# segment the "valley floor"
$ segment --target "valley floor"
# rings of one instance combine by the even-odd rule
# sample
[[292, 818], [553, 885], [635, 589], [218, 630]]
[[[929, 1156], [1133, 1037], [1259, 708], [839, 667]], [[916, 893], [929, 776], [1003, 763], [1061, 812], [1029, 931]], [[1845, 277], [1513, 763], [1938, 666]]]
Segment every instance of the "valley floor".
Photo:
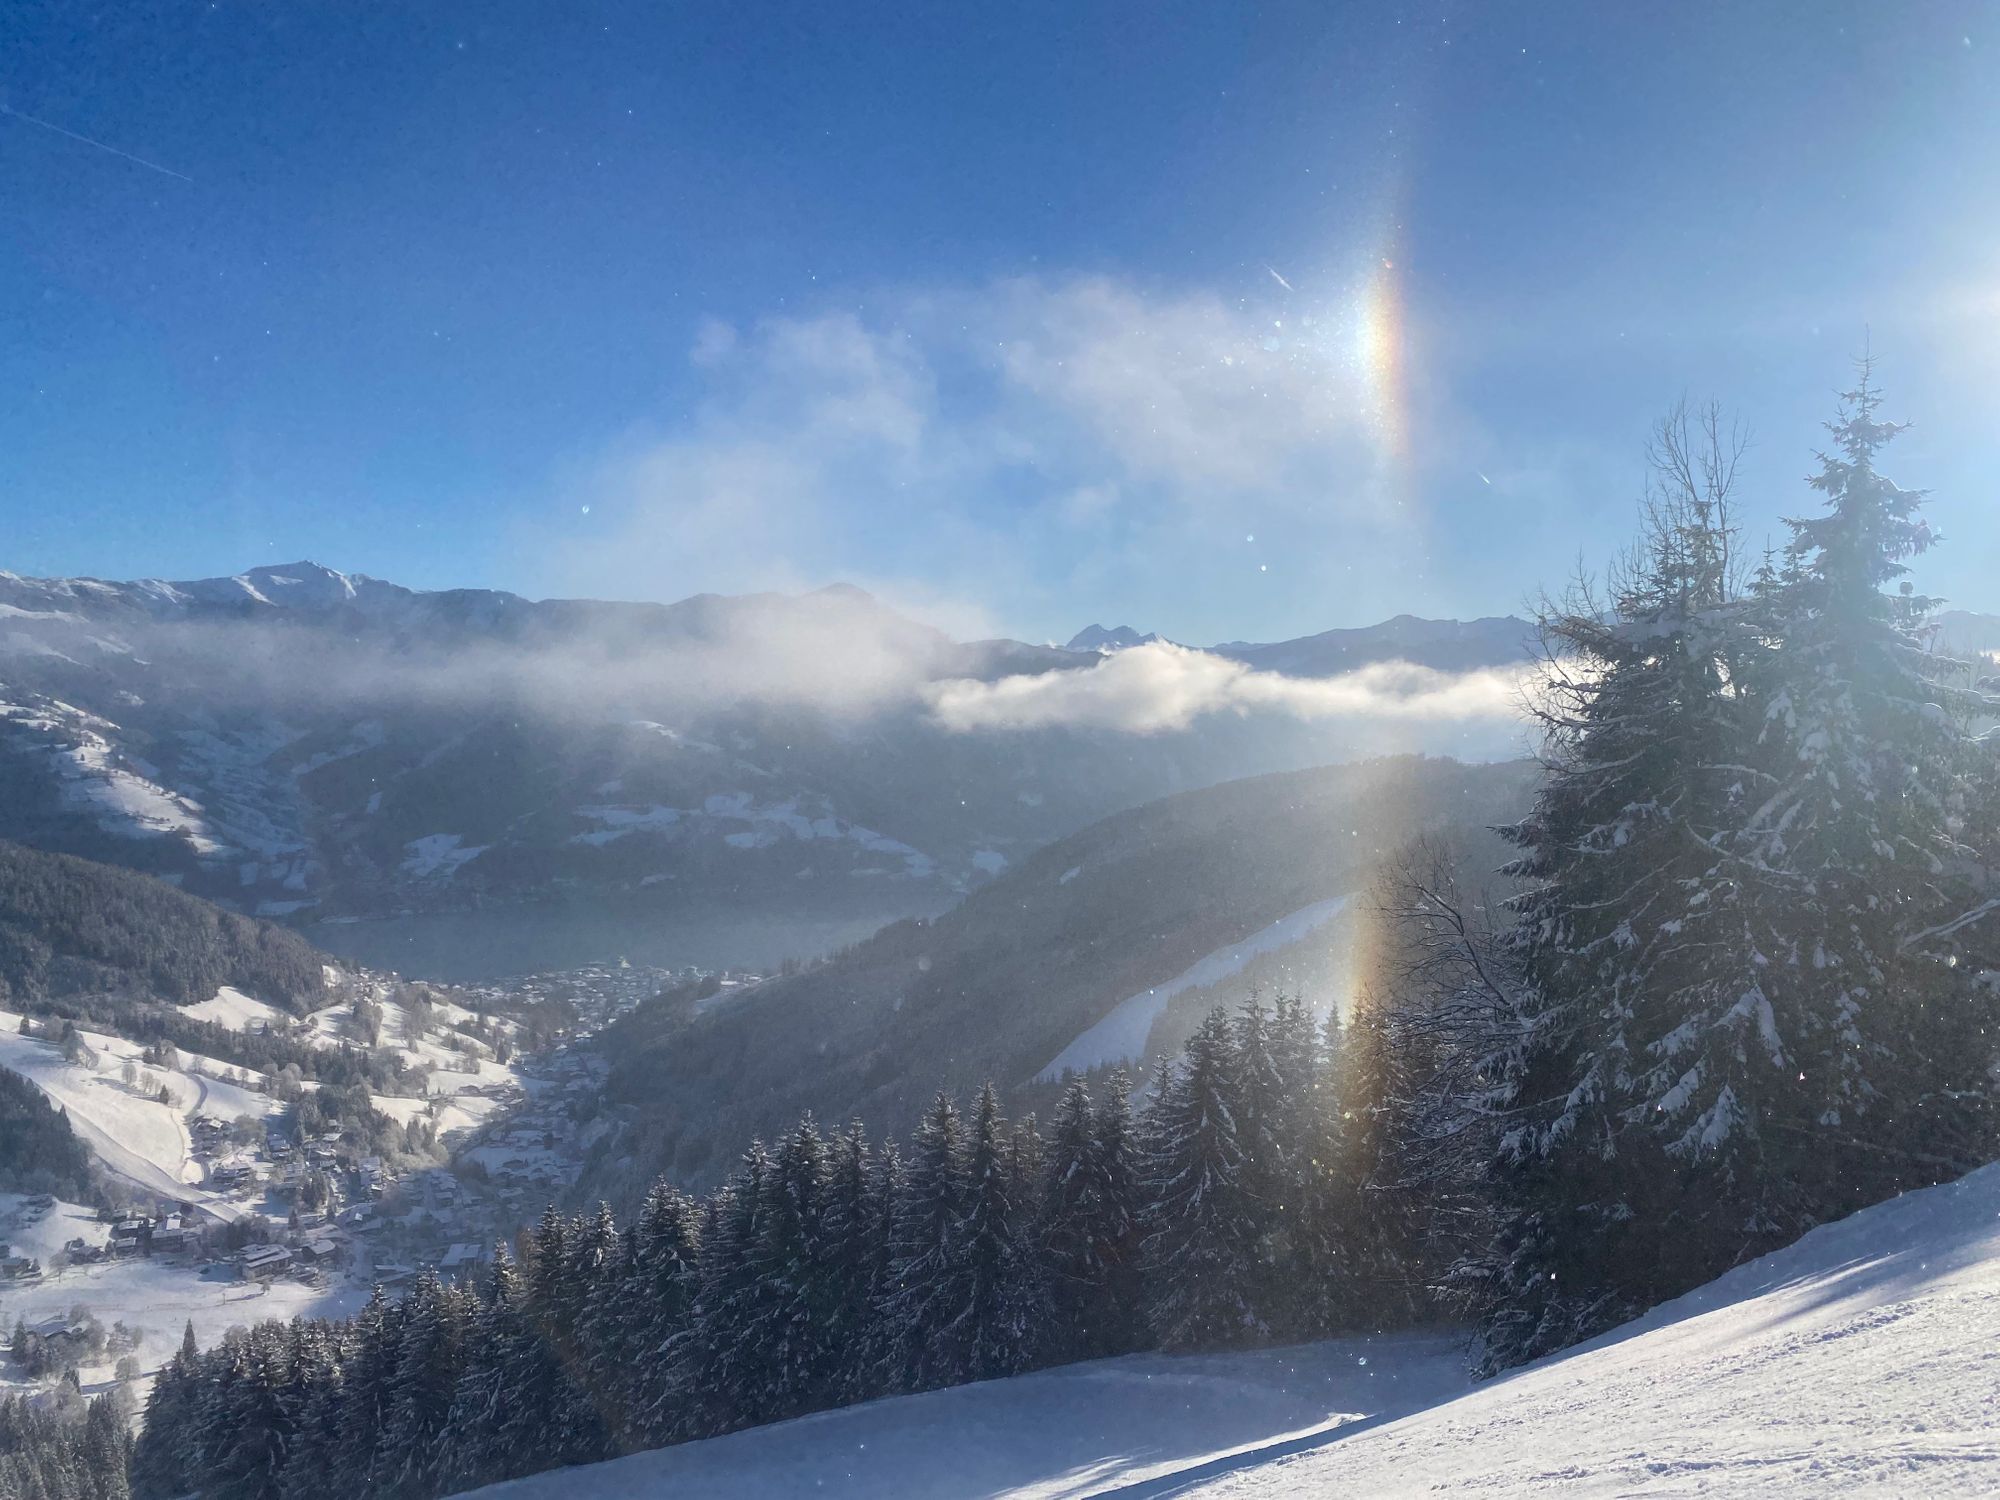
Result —
[[1834, 1223], [1592, 1343], [1489, 1384], [1468, 1388], [1459, 1351], [1445, 1338], [1341, 1340], [1305, 1348], [1192, 1358], [1134, 1357], [894, 1400], [492, 1488], [487, 1500], [624, 1500], [693, 1493], [725, 1500], [808, 1495], [880, 1500], [1055, 1500], [1094, 1495], [1262, 1500], [1317, 1496], [1989, 1495], [2000, 1491], [2000, 1164]]

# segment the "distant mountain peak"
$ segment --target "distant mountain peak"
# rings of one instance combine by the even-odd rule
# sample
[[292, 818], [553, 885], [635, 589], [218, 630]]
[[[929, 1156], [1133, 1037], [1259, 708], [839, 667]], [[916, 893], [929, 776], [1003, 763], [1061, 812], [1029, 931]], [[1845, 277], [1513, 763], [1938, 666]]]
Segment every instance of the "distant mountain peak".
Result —
[[872, 605], [878, 602], [872, 594], [857, 585], [842, 580], [824, 586], [813, 591], [811, 597], [839, 600]]
[[1131, 627], [1124, 625], [1108, 628], [1098, 623], [1092, 623], [1070, 639], [1066, 646], [1067, 650], [1109, 652], [1157, 642], [1161, 638], [1155, 633], [1141, 634]]

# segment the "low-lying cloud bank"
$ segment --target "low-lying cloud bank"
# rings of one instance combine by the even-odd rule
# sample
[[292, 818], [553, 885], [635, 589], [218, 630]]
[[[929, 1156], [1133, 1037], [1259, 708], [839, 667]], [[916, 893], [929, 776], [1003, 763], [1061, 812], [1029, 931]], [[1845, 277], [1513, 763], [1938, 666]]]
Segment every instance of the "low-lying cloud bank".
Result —
[[1260, 671], [1222, 655], [1161, 642], [1126, 649], [1086, 664], [997, 677], [974, 677], [982, 653], [849, 589], [807, 595], [698, 600], [676, 607], [556, 605], [506, 629], [410, 619], [356, 632], [295, 619], [94, 622], [66, 613], [19, 611], [0, 637], [0, 671], [23, 689], [64, 697], [76, 684], [73, 670], [129, 688], [139, 699], [196, 703], [211, 711], [264, 711], [304, 725], [331, 715], [364, 718], [388, 712], [513, 714], [563, 725], [641, 719], [689, 728], [739, 710], [801, 712], [854, 723], [882, 716], [916, 718], [959, 736], [1056, 730], [1148, 736], [1201, 732], [1205, 720], [1326, 729], [1330, 754], [1418, 749], [1476, 756], [1518, 752], [1526, 743], [1521, 708], [1537, 669], [1530, 663], [1453, 673], [1399, 659], [1320, 679]]
[[934, 684], [927, 691], [934, 717], [946, 727], [962, 732], [1064, 727], [1155, 734], [1186, 730], [1201, 716], [1217, 713], [1272, 713], [1304, 721], [1343, 720], [1397, 724], [1463, 725], [1498, 729], [1518, 723], [1532, 666], [1452, 674], [1408, 662], [1382, 662], [1329, 678], [1296, 678], [1252, 669], [1230, 659], [1166, 643], [1153, 643], [1120, 651], [1090, 669], [1005, 678], [992, 682], [955, 680]]

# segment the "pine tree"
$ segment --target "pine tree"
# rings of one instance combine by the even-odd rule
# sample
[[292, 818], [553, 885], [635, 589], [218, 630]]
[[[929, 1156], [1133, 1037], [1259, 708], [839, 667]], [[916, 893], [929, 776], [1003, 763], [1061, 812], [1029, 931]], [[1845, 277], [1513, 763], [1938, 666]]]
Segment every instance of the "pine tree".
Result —
[[1047, 1286], [1050, 1357], [1057, 1359], [1095, 1358], [1128, 1351], [1139, 1343], [1139, 1302], [1135, 1283], [1137, 1238], [1136, 1179], [1129, 1099], [1123, 1075], [1114, 1074], [1104, 1085], [1105, 1101], [1094, 1108], [1084, 1082], [1072, 1081], [1058, 1106], [1048, 1148], [1038, 1243]]
[[649, 1191], [636, 1223], [627, 1281], [626, 1305], [632, 1326], [630, 1379], [625, 1400], [634, 1446], [645, 1447], [665, 1442], [675, 1430], [681, 1395], [670, 1350], [688, 1328], [697, 1281], [700, 1249], [700, 1209], [692, 1199], [663, 1179]]
[[437, 1466], [443, 1492], [456, 1493], [532, 1472], [533, 1456], [510, 1453], [501, 1445], [506, 1416], [517, 1398], [507, 1385], [511, 1353], [531, 1332], [525, 1308], [525, 1291], [517, 1265], [504, 1242], [496, 1247], [486, 1298], [474, 1314], [468, 1334], [465, 1366], [454, 1389]]
[[573, 1337], [573, 1369], [606, 1434], [619, 1434], [625, 1427], [625, 1391], [631, 1351], [626, 1344], [625, 1329], [630, 1312], [624, 1298], [626, 1282], [626, 1247], [608, 1203], [600, 1203], [595, 1214], [581, 1224], [567, 1248], [567, 1281], [575, 1289], [576, 1327]]
[[828, 1171], [825, 1142], [809, 1114], [783, 1140], [772, 1164], [771, 1191], [751, 1258], [756, 1291], [750, 1326], [743, 1335], [764, 1375], [743, 1416], [750, 1422], [774, 1421], [816, 1408], [832, 1383], [835, 1351], [828, 1341], [828, 1326], [837, 1294], [829, 1276], [825, 1219]]
[[873, 1297], [886, 1220], [877, 1198], [877, 1164], [861, 1122], [857, 1118], [833, 1145], [826, 1184], [822, 1231], [821, 1273], [827, 1291], [822, 1313], [823, 1363], [817, 1400], [822, 1404], [837, 1404], [852, 1397], [858, 1369], [868, 1360], [875, 1345]]
[[[1759, 1122], [1787, 1076], [1786, 1019], [1774, 1008], [1744, 924], [1756, 873], [1733, 853], [1733, 828], [1742, 816], [1757, 649], [1735, 586], [1729, 506], [1736, 454], [1712, 413], [1697, 438], [1680, 412], [1656, 428], [1653, 471], [1662, 479], [1643, 512], [1642, 540], [1613, 576], [1609, 607], [1586, 590], [1543, 616], [1554, 662], [1537, 709], [1547, 734], [1544, 781], [1530, 816], [1504, 833], [1522, 850], [1509, 872], [1530, 884], [1516, 900], [1510, 957], [1521, 978], [1525, 1025], [1490, 1065], [1514, 1101], [1493, 1169], [1501, 1222], [1482, 1269], [1493, 1308], [1485, 1330], [1488, 1366], [1497, 1368], [1586, 1337], [1670, 1293], [1706, 1255], [1690, 1214], [1722, 1212], [1744, 1227], [1785, 1217], [1758, 1159], [1768, 1137]], [[1353, 1038], [1350, 1047], [1390, 1047], [1393, 1036]]]
[[[1301, 1337], [1323, 1337], [1347, 1325], [1361, 1305], [1349, 1252], [1355, 1202], [1348, 1174], [1347, 1139], [1343, 1118], [1342, 1079], [1347, 1063], [1339, 1011], [1330, 1012], [1323, 1027], [1315, 1027], [1310, 1009], [1301, 1005], [1306, 1025], [1317, 1033], [1309, 1053], [1310, 1067], [1290, 1124], [1291, 1173], [1294, 1208], [1288, 1217], [1287, 1274], [1295, 1292], [1289, 1307], [1292, 1332]], [[1305, 1057], [1296, 1057], [1289, 1072], [1306, 1066]]]
[[251, 1328], [244, 1337], [224, 1342], [227, 1377], [215, 1387], [216, 1401], [204, 1415], [209, 1455], [204, 1468], [204, 1491], [220, 1500], [279, 1500], [290, 1435], [283, 1396], [290, 1377], [291, 1340], [284, 1325], [269, 1321]]
[[394, 1365], [387, 1385], [385, 1422], [374, 1480], [377, 1491], [396, 1500], [427, 1500], [438, 1488], [437, 1462], [451, 1407], [465, 1364], [465, 1338], [470, 1319], [467, 1298], [456, 1289], [443, 1287], [433, 1268], [424, 1269], [404, 1302]]
[[1967, 934], [1992, 907], [1978, 885], [1981, 852], [1965, 842], [1966, 818], [1992, 777], [1992, 763], [1966, 732], [1969, 717], [1991, 711], [1991, 701], [1966, 686], [1964, 668], [1927, 654], [1920, 631], [1935, 602], [1912, 592], [1905, 563], [1937, 540], [1920, 514], [1923, 492], [1901, 489], [1875, 469], [1877, 454], [1904, 428], [1878, 417], [1880, 401], [1866, 364], [1829, 429], [1836, 441], [1809, 482], [1824, 498], [1823, 514], [1793, 521], [1783, 564], [1761, 597], [1767, 628], [1780, 647], [1759, 664], [1764, 697], [1761, 797], [1745, 822], [1744, 844], [1784, 899], [1760, 904], [1754, 932], [1783, 1011], [1805, 1021], [1790, 1047], [1805, 1099], [1780, 1170], [1806, 1185], [1813, 1217], [1827, 1216], [1959, 1173], [1994, 1155], [1992, 1078], [1994, 998], [1960, 959]]
[[333, 1456], [326, 1475], [329, 1489], [339, 1493], [357, 1495], [368, 1493], [373, 1483], [377, 1449], [387, 1420], [390, 1380], [395, 1368], [402, 1313], [400, 1304], [391, 1304], [379, 1284], [357, 1317], [349, 1336], [349, 1355], [343, 1365], [343, 1390]]
[[1046, 1323], [1033, 1262], [1022, 1237], [1021, 1184], [1015, 1175], [1019, 1153], [1012, 1133], [1000, 1115], [997, 1093], [990, 1082], [983, 1087], [975, 1106], [966, 1152], [967, 1201], [962, 1227], [966, 1306], [958, 1321], [963, 1328], [969, 1379], [991, 1379], [1020, 1372], [1032, 1362]]
[[1127, 1074], [1115, 1069], [1100, 1083], [1101, 1095], [1093, 1115], [1091, 1166], [1097, 1204], [1097, 1254], [1103, 1266], [1102, 1293], [1089, 1323], [1089, 1343], [1099, 1356], [1121, 1354], [1142, 1347], [1146, 1336], [1142, 1278], [1142, 1163]]
[[887, 1388], [915, 1392], [963, 1382], [971, 1364], [964, 1318], [969, 1305], [962, 1229], [969, 1199], [962, 1123], [950, 1097], [940, 1092], [929, 1107], [915, 1133], [895, 1217], [892, 1270], [882, 1311], [888, 1346]]
[[891, 1138], [875, 1152], [863, 1212], [866, 1240], [866, 1280], [858, 1315], [863, 1334], [842, 1378], [840, 1396], [847, 1401], [867, 1400], [898, 1390], [902, 1373], [900, 1333], [892, 1315], [899, 1245], [898, 1222], [907, 1187], [905, 1166], [897, 1143]]
[[1101, 1296], [1105, 1269], [1099, 1250], [1098, 1197], [1094, 1171], [1095, 1123], [1088, 1089], [1082, 1079], [1073, 1079], [1067, 1086], [1053, 1119], [1049, 1141], [1043, 1217], [1039, 1232], [1041, 1258], [1048, 1271], [1053, 1355], [1059, 1359], [1089, 1358], [1092, 1343], [1089, 1326], [1092, 1311]]
[[1146, 1121], [1144, 1254], [1149, 1296], [1148, 1319], [1157, 1341], [1171, 1349], [1221, 1347], [1253, 1340], [1264, 1332], [1251, 1289], [1260, 1213], [1248, 1187], [1245, 1154], [1237, 1130], [1237, 1084], [1230, 1072], [1236, 1053], [1228, 1018], [1218, 1009], [1198, 1025], [1177, 1065], [1165, 1074]]
[[130, 1493], [128, 1473], [132, 1444], [128, 1431], [111, 1399], [101, 1397], [90, 1401], [85, 1417], [81, 1456], [87, 1481], [83, 1492], [93, 1500], [128, 1500]]
[[296, 1320], [292, 1326], [291, 1378], [281, 1396], [288, 1441], [276, 1491], [285, 1500], [300, 1500], [322, 1490], [337, 1440], [337, 1423], [342, 1386], [338, 1346], [331, 1327], [319, 1321]]
[[1319, 1241], [1336, 1256], [1333, 1309], [1343, 1325], [1381, 1331], [1410, 1323], [1420, 1311], [1425, 1273], [1423, 1206], [1406, 1183], [1405, 1149], [1410, 1127], [1403, 1116], [1414, 1086], [1409, 1074], [1410, 1037], [1399, 1033], [1395, 1005], [1380, 985], [1364, 988], [1355, 1000], [1353, 1013], [1340, 1033], [1339, 1065], [1322, 1134], [1332, 1165]]
[[688, 1395], [683, 1407], [691, 1436], [704, 1437], [730, 1431], [746, 1424], [766, 1383], [761, 1352], [745, 1339], [757, 1322], [760, 1297], [756, 1253], [772, 1189], [772, 1164], [763, 1143], [753, 1141], [727, 1185], [712, 1198], [713, 1222], [704, 1228], [697, 1290], [688, 1329], [675, 1344], [676, 1378]]
[[132, 1458], [132, 1488], [141, 1500], [162, 1500], [188, 1492], [193, 1482], [188, 1439], [196, 1419], [200, 1356], [190, 1319], [178, 1350], [157, 1375], [146, 1406], [146, 1418]]

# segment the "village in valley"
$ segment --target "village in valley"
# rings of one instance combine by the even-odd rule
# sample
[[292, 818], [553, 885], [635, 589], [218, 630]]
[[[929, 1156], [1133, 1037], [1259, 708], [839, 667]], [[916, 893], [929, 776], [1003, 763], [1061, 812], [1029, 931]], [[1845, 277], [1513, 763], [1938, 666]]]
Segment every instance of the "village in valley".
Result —
[[607, 1065], [589, 1043], [619, 1013], [664, 991], [700, 995], [703, 1007], [756, 982], [756, 976], [636, 967], [620, 962], [460, 988], [411, 983], [391, 975], [328, 970], [333, 1003], [301, 1019], [229, 988], [189, 1012], [235, 1029], [384, 1054], [399, 1091], [365, 1094], [219, 1062], [153, 1043], [0, 1013], [0, 1063], [37, 1084], [91, 1149], [102, 1201], [84, 1206], [45, 1192], [0, 1194], [0, 1391], [70, 1379], [84, 1392], [138, 1388], [178, 1347], [188, 1324], [205, 1347], [230, 1327], [275, 1317], [348, 1315], [379, 1285], [395, 1294], [429, 1267], [448, 1282], [480, 1276], [495, 1248], [562, 1195], [588, 1148], [609, 1125], [599, 1096]]

